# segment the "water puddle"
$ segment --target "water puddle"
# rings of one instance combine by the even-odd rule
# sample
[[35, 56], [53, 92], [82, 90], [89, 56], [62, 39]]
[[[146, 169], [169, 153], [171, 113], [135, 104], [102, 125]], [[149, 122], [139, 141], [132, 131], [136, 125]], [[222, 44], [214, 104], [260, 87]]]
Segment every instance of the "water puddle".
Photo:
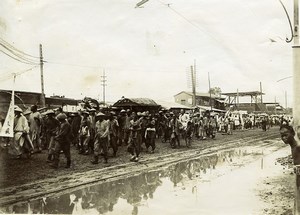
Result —
[[8, 206], [1, 210], [7, 213], [73, 214], [106, 214], [110, 215], [117, 214], [147, 215], [160, 214], [187, 214], [191, 215], [206, 214], [258, 214], [264, 206], [254, 192], [261, 180], [266, 177], [270, 177], [277, 174], [280, 174], [283, 167], [279, 165], [275, 165], [275, 159], [290, 154], [289, 147], [281, 148], [282, 144], [280, 142], [267, 147], [246, 147], [222, 151], [217, 153], [178, 163], [144, 173], [139, 174], [123, 179], [119, 179], [90, 186], [74, 191], [66, 192]]

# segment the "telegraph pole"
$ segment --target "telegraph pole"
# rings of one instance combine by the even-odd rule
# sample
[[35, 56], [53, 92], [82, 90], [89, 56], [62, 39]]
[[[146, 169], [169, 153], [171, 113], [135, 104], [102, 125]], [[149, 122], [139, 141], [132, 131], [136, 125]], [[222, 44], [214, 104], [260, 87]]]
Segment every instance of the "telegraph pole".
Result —
[[277, 104], [276, 99], [276, 95], [275, 97], [275, 101], [274, 99], [275, 103], [275, 110], [274, 111], [276, 116], [276, 113]]
[[106, 83], [107, 80], [106, 79], [107, 76], [105, 74], [105, 68], [103, 71], [103, 75], [101, 77], [101, 85], [103, 88], [103, 102], [105, 105], [105, 87], [107, 86]]
[[[299, 61], [300, 56], [299, 35], [299, 0], [294, 0], [294, 20], [293, 33], [294, 45], [292, 46], [293, 50], [293, 116], [294, 124], [293, 126], [296, 133], [295, 138], [297, 143], [297, 147], [299, 147], [300, 143], [299, 139], [300, 131], [300, 99], [298, 94], [300, 91], [300, 87], [299, 83], [300, 79], [300, 59]], [[295, 164], [296, 172], [296, 186], [295, 201], [294, 214], [299, 215], [300, 213], [300, 163], [293, 163]], [[295, 155], [298, 156], [300, 155]]]
[[210, 79], [210, 75], [208, 71], [208, 75], [209, 89], [210, 98], [209, 102], [211, 110], [212, 110], [212, 103], [211, 90]]
[[[295, 131], [295, 137], [296, 143], [293, 147], [291, 145], [292, 151], [296, 151], [292, 155], [294, 163], [294, 170], [296, 174], [295, 198], [294, 211], [294, 215], [300, 215], [300, 163], [297, 158], [299, 155], [300, 139], [300, 97], [297, 95], [300, 91], [300, 84], [299, 86], [300, 78], [300, 56], [299, 33], [299, 0], [294, 0], [294, 25], [292, 26], [288, 13], [283, 3], [279, 0], [284, 9], [288, 19], [290, 25], [291, 31], [291, 39], [286, 38], [286, 42], [290, 42], [294, 39], [294, 45], [292, 46], [293, 54], [293, 125], [292, 125]], [[286, 98], [286, 91], [285, 96]], [[287, 103], [286, 106], [287, 108]]]
[[196, 104], [196, 91], [195, 87], [196, 89], [195, 84], [195, 72], [193, 68], [193, 66], [191, 66], [191, 72], [192, 86], [192, 91], [193, 95], [192, 104], [193, 108]]
[[263, 104], [262, 90], [262, 83], [260, 81], [260, 88], [261, 100], [261, 104]]
[[197, 105], [197, 99], [196, 101], [197, 95], [197, 91], [196, 93], [197, 88], [197, 84], [198, 86], [197, 81], [198, 79], [197, 78], [196, 63], [196, 59], [194, 59], [194, 81], [195, 95], [195, 105]]
[[[294, 38], [293, 53], [293, 117], [295, 129], [298, 130], [298, 128], [300, 124], [300, 98], [298, 94], [300, 91], [300, 84], [299, 86], [300, 78], [300, 56], [299, 35], [299, 0], [294, 0], [294, 35], [293, 40]], [[299, 142], [299, 136], [297, 136], [298, 140]]]
[[236, 103], [237, 109], [239, 112], [239, 90], [237, 88], [237, 102]]
[[42, 107], [45, 107], [46, 106], [45, 101], [44, 85], [43, 67], [43, 57], [42, 44], [39, 45], [40, 57], [40, 66], [41, 82], [41, 101]]
[[287, 91], [285, 91], [285, 108], [287, 112]]

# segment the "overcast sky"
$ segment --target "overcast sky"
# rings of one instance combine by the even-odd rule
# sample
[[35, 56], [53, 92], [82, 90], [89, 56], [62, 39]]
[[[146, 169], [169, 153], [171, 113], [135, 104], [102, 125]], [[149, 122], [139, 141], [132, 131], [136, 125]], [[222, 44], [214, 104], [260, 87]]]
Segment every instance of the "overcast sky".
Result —
[[[222, 92], [251, 91], [258, 90], [262, 81], [265, 102], [279, 101], [285, 107], [285, 90], [288, 95], [288, 106], [292, 104], [292, 78], [277, 82], [280, 79], [292, 75], [292, 45], [285, 42], [286, 36], [290, 36], [289, 25], [283, 9], [278, 0], [150, 0], [140, 8], [134, 8], [138, 0], [9, 0], [0, 0], [0, 37], [22, 51], [35, 56], [39, 56], [39, 43], [43, 45], [44, 59], [49, 62], [44, 65], [45, 92], [47, 96], [55, 94], [78, 98], [89, 96], [102, 99], [101, 76], [104, 68], [107, 76], [107, 92], [106, 97], [108, 101], [117, 101], [121, 96], [130, 97], [146, 97], [163, 100], [172, 101], [174, 95], [184, 90], [189, 90], [187, 82], [187, 72], [195, 59], [198, 79], [197, 92], [208, 92], [208, 73], [210, 73], [211, 87], [220, 87]], [[40, 71], [38, 67], [17, 77], [16, 90], [40, 92]], [[14, 60], [0, 52], [0, 73], [2, 77], [13, 72], [19, 72], [32, 67]], [[0, 89], [12, 89], [12, 79], [0, 81]], [[292, 18], [292, 1], [283, 0]]]

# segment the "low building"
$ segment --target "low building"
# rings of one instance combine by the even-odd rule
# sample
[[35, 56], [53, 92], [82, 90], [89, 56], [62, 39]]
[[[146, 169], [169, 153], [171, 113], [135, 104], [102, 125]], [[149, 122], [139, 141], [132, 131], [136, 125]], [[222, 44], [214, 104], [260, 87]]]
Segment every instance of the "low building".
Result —
[[[220, 110], [225, 110], [225, 106], [224, 101], [225, 99], [219, 96], [213, 95], [215, 94], [203, 93], [196, 93], [196, 103], [195, 101], [196, 106], [209, 107]], [[182, 91], [174, 96], [175, 100], [175, 102], [189, 107], [193, 107], [193, 94], [192, 92]]]
[[[23, 110], [27, 109], [33, 105], [37, 105], [40, 109], [41, 105], [41, 93], [32, 92], [20, 91], [15, 91], [15, 105], [19, 106]], [[78, 104], [78, 100], [62, 97], [64, 96], [54, 96], [50, 97], [46, 97], [45, 100], [46, 104], [46, 108], [54, 108], [63, 107], [64, 105], [68, 105], [77, 106]], [[11, 99], [12, 91], [8, 90], [0, 90], [0, 119], [6, 118], [5, 117], [7, 112], [10, 104]]]

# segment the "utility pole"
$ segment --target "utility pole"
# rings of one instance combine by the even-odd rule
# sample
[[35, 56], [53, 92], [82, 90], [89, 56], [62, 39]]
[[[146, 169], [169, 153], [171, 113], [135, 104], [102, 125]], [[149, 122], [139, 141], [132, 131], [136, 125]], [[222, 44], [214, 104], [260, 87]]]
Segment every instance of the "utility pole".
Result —
[[209, 89], [210, 98], [209, 102], [211, 110], [212, 110], [212, 104], [211, 91], [210, 79], [210, 75], [208, 71], [208, 75]]
[[237, 107], [238, 112], [239, 110], [239, 90], [237, 88], [237, 105], [236, 103]]
[[261, 100], [261, 104], [263, 104], [262, 90], [262, 83], [260, 81], [260, 88]]
[[287, 112], [287, 91], [285, 91], [285, 108]]
[[105, 74], [105, 68], [103, 71], [103, 75], [101, 77], [101, 85], [103, 88], [103, 102], [105, 105], [105, 87], [107, 86], [106, 83], [107, 80], [106, 79], [107, 76]]
[[195, 84], [195, 71], [193, 70], [193, 66], [191, 66], [191, 72], [192, 86], [193, 99], [192, 100], [192, 106], [195, 107], [196, 103], [196, 91], [195, 87], [196, 89]]
[[274, 99], [275, 103], [275, 110], [274, 111], [276, 116], [277, 109], [276, 111], [277, 106], [276, 97], [275, 95], [275, 101]]
[[[294, 20], [293, 33], [294, 45], [292, 46], [293, 50], [293, 119], [294, 123], [293, 125], [296, 135], [295, 134], [295, 139], [297, 143], [297, 148], [300, 144], [299, 136], [300, 134], [300, 98], [298, 94], [300, 91], [300, 84], [299, 86], [300, 78], [300, 57], [299, 34], [299, 0], [294, 0]], [[295, 201], [294, 214], [299, 215], [300, 215], [300, 163], [293, 163], [295, 164], [296, 180]], [[295, 156], [300, 156], [298, 155], [292, 155]], [[287, 103], [286, 106], [287, 108]]]
[[194, 104], [196, 107], [197, 103], [197, 99], [196, 101], [197, 95], [196, 97], [197, 92], [196, 94], [197, 80], [196, 65], [196, 59], [194, 59], [194, 83], [193, 81], [194, 85], [194, 90], [195, 100], [195, 104]]
[[41, 101], [42, 107], [45, 107], [46, 105], [45, 98], [44, 87], [44, 83], [43, 68], [43, 57], [42, 44], [39, 45], [40, 57], [40, 66], [41, 82]]
[[[293, 115], [294, 125], [295, 131], [297, 131], [299, 126], [300, 126], [300, 98], [298, 94], [300, 91], [300, 84], [299, 86], [300, 78], [300, 56], [299, 35], [299, 0], [294, 0], [294, 31], [293, 36], [294, 34], [293, 40], [294, 38], [293, 53]], [[298, 142], [300, 137], [298, 136], [297, 135]]]

